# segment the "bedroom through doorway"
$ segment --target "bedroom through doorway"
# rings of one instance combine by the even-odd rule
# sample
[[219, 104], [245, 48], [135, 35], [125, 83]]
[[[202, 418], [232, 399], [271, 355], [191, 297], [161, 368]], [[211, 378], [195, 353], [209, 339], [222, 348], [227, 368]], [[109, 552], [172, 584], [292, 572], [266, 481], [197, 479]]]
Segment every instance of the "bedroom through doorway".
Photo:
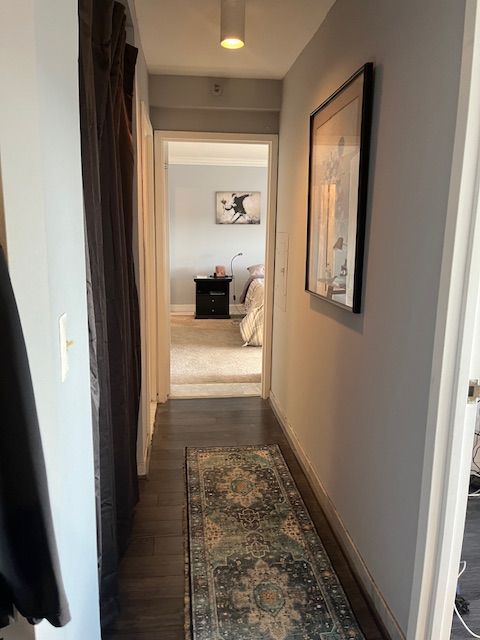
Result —
[[265, 290], [266, 238], [269, 192], [269, 144], [237, 142], [176, 140], [166, 142], [166, 208], [168, 221], [170, 324], [170, 398], [261, 396], [265, 310]]

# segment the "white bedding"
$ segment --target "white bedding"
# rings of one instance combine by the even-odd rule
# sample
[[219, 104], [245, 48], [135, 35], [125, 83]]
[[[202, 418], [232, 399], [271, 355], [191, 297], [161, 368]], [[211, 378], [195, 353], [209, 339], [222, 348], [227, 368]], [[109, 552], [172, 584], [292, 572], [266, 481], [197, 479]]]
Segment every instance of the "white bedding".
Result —
[[245, 305], [246, 315], [242, 320], [240, 324], [240, 330], [242, 338], [247, 346], [262, 346], [263, 340], [264, 310], [264, 280], [259, 278], [252, 281], [248, 289], [245, 299]]

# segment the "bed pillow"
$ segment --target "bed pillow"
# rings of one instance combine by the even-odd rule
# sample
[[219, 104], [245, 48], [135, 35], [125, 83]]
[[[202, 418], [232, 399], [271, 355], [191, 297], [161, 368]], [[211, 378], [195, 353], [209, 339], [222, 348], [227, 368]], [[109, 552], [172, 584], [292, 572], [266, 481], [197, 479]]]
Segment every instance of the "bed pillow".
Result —
[[266, 275], [265, 274], [265, 268], [264, 264], [257, 264], [255, 265], [249, 266], [247, 269], [252, 277], [257, 277]]

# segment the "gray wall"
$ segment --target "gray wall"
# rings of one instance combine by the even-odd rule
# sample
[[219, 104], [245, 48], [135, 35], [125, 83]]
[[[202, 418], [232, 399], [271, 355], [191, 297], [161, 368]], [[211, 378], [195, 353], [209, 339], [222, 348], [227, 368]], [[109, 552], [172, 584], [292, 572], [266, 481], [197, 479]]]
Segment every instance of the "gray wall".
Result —
[[[281, 104], [282, 81], [235, 78], [216, 78], [190, 76], [151, 75], [149, 89], [150, 97], [150, 113], [153, 129], [218, 132], [261, 133], [277, 133], [279, 129], [279, 115]], [[217, 83], [221, 88], [221, 95], [214, 95], [213, 88]]]
[[192, 131], [238, 133], [277, 133], [279, 129], [279, 112], [275, 111], [222, 110], [202, 109], [179, 109], [150, 107], [150, 116], [154, 130], [175, 131]]
[[[171, 304], [195, 304], [194, 275], [200, 274], [204, 275], [211, 274], [216, 264], [224, 264], [229, 272], [231, 259], [238, 251], [245, 254], [234, 261], [237, 300], [249, 275], [246, 269], [250, 265], [264, 262], [265, 247], [267, 191], [267, 167], [242, 167], [187, 165], [170, 165], [168, 170], [170, 227]], [[261, 191], [261, 225], [217, 225], [215, 221], [215, 191]]]
[[6, 240], [5, 215], [4, 213], [3, 192], [2, 185], [1, 166], [0, 167], [0, 245], [2, 245], [5, 254], [7, 253]]
[[[287, 313], [275, 308], [273, 354], [273, 393], [372, 576], [403, 630], [407, 628], [414, 564], [436, 309], [458, 94], [465, 2], [445, 0], [337, 0], [321, 27], [285, 77], [280, 132], [279, 186], [277, 231], [290, 233]], [[357, 317], [304, 293], [309, 114], [357, 69], [371, 59], [376, 65], [376, 72], [363, 313]]]

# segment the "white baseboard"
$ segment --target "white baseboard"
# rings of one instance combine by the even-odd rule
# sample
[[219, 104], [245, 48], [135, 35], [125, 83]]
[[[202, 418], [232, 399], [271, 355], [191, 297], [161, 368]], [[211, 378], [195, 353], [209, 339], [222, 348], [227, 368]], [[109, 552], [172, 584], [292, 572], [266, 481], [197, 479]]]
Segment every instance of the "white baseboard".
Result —
[[361, 586], [373, 609], [384, 626], [391, 640], [405, 640], [405, 635], [370, 573], [360, 553], [356, 547], [333, 503], [327, 494], [308, 456], [300, 443], [294, 430], [288, 421], [282, 408], [273, 392], [270, 391], [270, 404], [306, 476], [317, 499], [349, 562], [350, 566]]
[[[170, 307], [171, 315], [195, 315], [195, 304], [171, 304]], [[242, 315], [246, 312], [243, 304], [230, 304], [229, 311], [231, 315]]]
[[195, 311], [195, 304], [170, 304], [170, 310], [172, 315], [194, 315]]
[[150, 402], [149, 423], [149, 437], [148, 437], [143, 458], [137, 465], [137, 473], [139, 477], [145, 477], [148, 473], [150, 460], [151, 456], [152, 442], [154, 431], [155, 425], [155, 421], [157, 406], [157, 402]]

